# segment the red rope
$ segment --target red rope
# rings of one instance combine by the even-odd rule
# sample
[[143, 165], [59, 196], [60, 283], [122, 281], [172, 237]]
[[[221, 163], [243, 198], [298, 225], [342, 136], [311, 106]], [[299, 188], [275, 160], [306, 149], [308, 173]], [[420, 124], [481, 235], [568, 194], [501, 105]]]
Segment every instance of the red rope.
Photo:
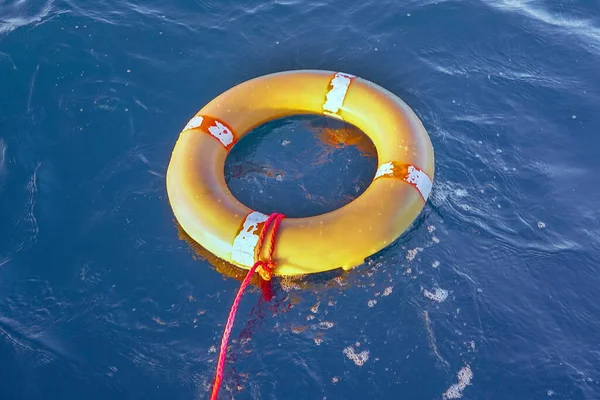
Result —
[[[237, 310], [243, 293], [250, 282], [253, 275], [260, 266], [263, 269], [259, 272], [264, 279], [270, 281], [275, 264], [272, 258], [275, 246], [277, 232], [282, 219], [286, 217], [282, 214], [274, 213], [269, 216], [264, 225], [262, 230], [256, 247], [255, 258], [256, 261], [242, 282], [231, 308], [222, 338], [220, 352], [218, 360], [216, 375], [211, 396], [211, 400], [216, 400], [221, 385], [224, 368], [224, 363], [226, 355], [227, 345]], [[258, 260], [266, 234], [271, 224], [273, 224], [273, 232], [271, 237], [269, 253], [267, 261]]]

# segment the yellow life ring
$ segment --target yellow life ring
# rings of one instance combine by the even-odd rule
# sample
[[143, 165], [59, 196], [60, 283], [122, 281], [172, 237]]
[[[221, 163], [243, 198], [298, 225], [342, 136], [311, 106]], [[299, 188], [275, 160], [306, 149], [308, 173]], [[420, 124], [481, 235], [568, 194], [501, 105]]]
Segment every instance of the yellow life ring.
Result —
[[[238, 140], [254, 128], [274, 119], [300, 114], [320, 114], [344, 120], [362, 130], [373, 142], [377, 150], [378, 169], [369, 187], [357, 198], [337, 210], [313, 217], [284, 219], [279, 228], [274, 257], [276, 265], [273, 275], [288, 276], [315, 273], [341, 268], [348, 270], [363, 263], [367, 257], [386, 247], [398, 238], [420, 213], [431, 191], [434, 173], [434, 154], [431, 141], [422, 123], [406, 103], [389, 91], [371, 82], [346, 73], [316, 70], [300, 70], [275, 73], [248, 80], [226, 91], [205, 105], [184, 127], [174, 147], [167, 171], [166, 181], [168, 197], [176, 219], [184, 231], [199, 244], [218, 257], [244, 269], [251, 268], [255, 260], [255, 250], [262, 227], [268, 216], [245, 206], [234, 197], [225, 182], [224, 167], [228, 153]], [[268, 252], [265, 245], [261, 258]]]

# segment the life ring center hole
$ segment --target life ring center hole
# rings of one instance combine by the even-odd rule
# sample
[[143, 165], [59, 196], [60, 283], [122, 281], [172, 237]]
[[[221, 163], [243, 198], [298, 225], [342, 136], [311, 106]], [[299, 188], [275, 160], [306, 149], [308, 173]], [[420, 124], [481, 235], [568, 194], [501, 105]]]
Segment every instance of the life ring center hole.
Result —
[[332, 211], [349, 203], [364, 192], [375, 176], [377, 165], [377, 154], [374, 144], [366, 134], [353, 125], [330, 117], [314, 115], [298, 115], [274, 120], [257, 127], [246, 135], [232, 148], [225, 162], [225, 180], [232, 193], [241, 203], [254, 210], [267, 214], [278, 212], [294, 218], [314, 216]]

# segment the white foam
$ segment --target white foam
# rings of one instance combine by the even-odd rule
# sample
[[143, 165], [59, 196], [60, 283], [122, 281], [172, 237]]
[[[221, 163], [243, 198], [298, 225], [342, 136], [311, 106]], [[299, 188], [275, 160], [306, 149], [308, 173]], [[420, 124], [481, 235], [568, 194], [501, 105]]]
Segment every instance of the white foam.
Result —
[[468, 365], [460, 369], [457, 375], [458, 379], [458, 383], [451, 386], [443, 395], [443, 399], [457, 399], [462, 397], [462, 393], [466, 387], [471, 384], [471, 381], [473, 377], [473, 373]]
[[418, 254], [420, 252], [424, 250], [422, 247], [418, 247], [414, 249], [409, 249], [407, 252], [406, 259], [409, 261], [413, 261], [414, 259]]
[[423, 293], [425, 297], [429, 298], [429, 299], [440, 303], [446, 300], [448, 296], [448, 291], [444, 289], [439, 288], [435, 288], [433, 292], [428, 291], [430, 290], [424, 289]]
[[343, 351], [344, 354], [358, 366], [362, 366], [368, 361], [369, 357], [369, 351], [365, 350], [357, 354], [352, 346], [347, 346]]
[[327, 330], [333, 327], [334, 325], [334, 323], [329, 321], [323, 321], [318, 324], [319, 329], [326, 330]]

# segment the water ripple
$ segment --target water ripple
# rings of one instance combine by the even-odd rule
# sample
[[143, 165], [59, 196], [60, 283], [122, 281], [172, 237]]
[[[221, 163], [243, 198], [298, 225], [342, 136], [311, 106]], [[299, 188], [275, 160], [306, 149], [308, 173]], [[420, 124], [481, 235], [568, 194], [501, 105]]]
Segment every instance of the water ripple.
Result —
[[[21, 211], [10, 210], [10, 215], [6, 216], [0, 215], [1, 216], [12, 221], [7, 221], [5, 226], [10, 226], [10, 236], [3, 241], [0, 245], [0, 266], [10, 262], [14, 256], [21, 251], [28, 248], [35, 242], [39, 230], [34, 211], [36, 203], [38, 191], [37, 186], [37, 173], [40, 163], [35, 168], [24, 187], [24, 196], [23, 203], [20, 207]], [[4, 162], [6, 147], [4, 147], [2, 154], [2, 161]], [[4, 142], [0, 140], [0, 145]], [[2, 172], [0, 163], [0, 173]], [[2, 186], [0, 186], [0, 191], [2, 190]]]
[[[6, 34], [25, 26], [34, 27], [40, 25], [58, 15], [65, 12], [57, 9], [54, 4], [54, 0], [47, 0], [41, 5], [32, 7], [31, 2], [25, 1], [16, 2], [12, 5], [5, 5], [0, 2], [0, 35]], [[34, 9], [32, 13], [31, 7]]]
[[535, 22], [559, 29], [550, 31], [544, 29], [545, 34], [549, 34], [555, 32], [559, 32], [567, 36], [575, 36], [583, 41], [591, 51], [595, 54], [600, 54], [600, 28], [596, 26], [592, 20], [579, 18], [562, 14], [554, 13], [549, 10], [542, 0], [504, 0], [496, 1], [482, 0], [486, 5], [504, 12], [515, 13], [528, 18]]
[[[62, 387], [71, 390], [79, 375], [85, 375], [84, 389], [98, 388], [98, 398], [202, 396], [210, 390], [223, 324], [239, 282], [242, 273], [180, 241], [164, 189], [165, 173], [173, 143], [190, 113], [236, 82], [269, 72], [307, 67], [345, 70], [380, 83], [413, 104], [431, 135], [436, 151], [436, 178], [433, 195], [413, 225], [398, 240], [353, 270], [297, 280], [275, 280], [276, 304], [259, 303], [260, 291], [253, 286], [243, 298], [228, 356], [223, 393], [250, 398], [347, 398], [371, 396], [387, 398], [401, 392], [406, 398], [483, 397], [490, 392], [501, 398], [540, 398], [552, 393], [561, 398], [594, 398], [598, 382], [597, 357], [597, 270], [600, 239], [594, 182], [598, 90], [595, 54], [600, 53], [600, 29], [590, 2], [424, 0], [336, 3], [324, 0], [164, 1], [0, 0], [0, 68], [6, 72], [4, 97], [0, 144], [0, 268], [0, 341], [16, 361], [22, 359], [26, 384], [45, 394], [50, 370], [70, 364], [82, 372], [69, 372]], [[363, 153], [358, 145], [340, 152], [309, 142], [302, 152], [297, 151], [305, 132], [291, 138], [295, 123], [271, 131], [270, 140], [250, 139], [249, 150], [236, 159], [233, 183], [271, 207], [286, 202], [295, 210], [339, 205], [344, 190], [357, 194], [370, 179], [345, 168]], [[518, 392], [503, 392], [503, 386], [520, 388]], [[323, 168], [310, 171], [315, 158]], [[262, 147], [254, 164], [247, 161]]]

